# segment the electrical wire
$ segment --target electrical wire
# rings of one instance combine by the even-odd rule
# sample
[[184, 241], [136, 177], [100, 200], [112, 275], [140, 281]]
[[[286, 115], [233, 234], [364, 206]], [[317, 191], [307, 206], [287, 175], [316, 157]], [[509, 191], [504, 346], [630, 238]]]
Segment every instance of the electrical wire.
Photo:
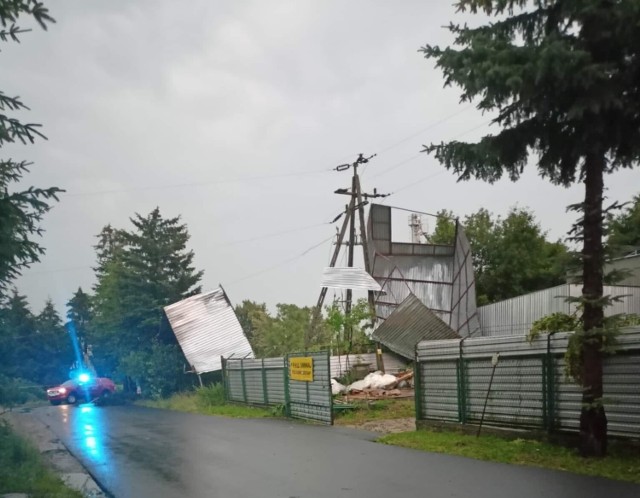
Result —
[[[429, 175], [417, 181], [412, 182], [401, 187], [393, 191], [386, 196], [381, 202], [383, 204], [385, 203], [386, 199], [390, 196], [407, 189], [420, 184], [428, 180], [443, 174], [447, 172], [447, 170], [443, 170], [437, 173]], [[490, 119], [451, 138], [450, 141], [455, 140], [489, 124], [494, 120]], [[397, 165], [381, 173], [383, 174], [396, 167], [400, 165]], [[421, 156], [422, 152], [416, 156], [409, 159], [412, 160]]]
[[331, 224], [331, 222], [323, 222], [325, 223], [320, 223], [303, 227], [296, 228], [262, 235], [247, 239], [231, 241], [217, 245], [213, 247], [222, 247], [261, 240], [262, 240], [288, 234], [301, 232], [307, 230]]
[[[415, 138], [447, 121], [452, 118], [461, 114], [465, 112], [473, 106], [473, 104], [468, 104], [468, 105], [457, 111], [434, 122], [414, 133], [405, 138], [398, 141], [379, 151], [376, 155], [381, 155], [394, 148]], [[363, 175], [367, 169], [368, 163], [362, 168], [361, 175]], [[397, 165], [391, 168], [392, 169], [400, 165]], [[414, 158], [408, 159], [410, 160], [416, 159]]]
[[259, 180], [299, 176], [307, 176], [316, 175], [328, 172], [333, 171], [333, 168], [324, 168], [324, 169], [306, 172], [301, 172], [281, 173], [270, 175], [264, 175], [249, 177], [243, 177], [206, 181], [154, 186], [145, 186], [128, 188], [97, 191], [66, 193], [61, 195], [67, 197], [81, 197], [112, 194], [157, 190], [165, 190], [177, 188], [186, 188], [231, 183], [239, 183]]
[[271, 271], [294, 261], [303, 257], [314, 249], [333, 239], [334, 235], [332, 234], [329, 238], [325, 239], [318, 243], [310, 247], [303, 252], [295, 256], [281, 262], [277, 264], [264, 269], [254, 273], [244, 276], [231, 282], [225, 284], [226, 286], [235, 285], [235, 284], [255, 277]]
[[[303, 227], [300, 227], [283, 231], [266, 234], [248, 239], [237, 240], [215, 245], [214, 248], [224, 247], [232, 245], [262, 240], [292, 233], [296, 233], [331, 224], [330, 222], [325, 222]], [[62, 273], [81, 270], [92, 269], [92, 265], [88, 265], [82, 266], [47, 270], [41, 270], [29, 271], [20, 276], [24, 277], [28, 277], [32, 275], [55, 273]]]

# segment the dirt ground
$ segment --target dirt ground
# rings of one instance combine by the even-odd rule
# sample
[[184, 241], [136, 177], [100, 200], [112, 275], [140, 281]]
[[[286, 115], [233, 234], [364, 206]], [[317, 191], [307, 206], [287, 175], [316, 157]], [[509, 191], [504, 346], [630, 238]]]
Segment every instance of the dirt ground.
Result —
[[410, 417], [408, 418], [404, 418], [381, 420], [372, 420], [357, 424], [348, 424], [344, 426], [365, 430], [382, 434], [396, 433], [400, 432], [415, 431], [415, 417]]

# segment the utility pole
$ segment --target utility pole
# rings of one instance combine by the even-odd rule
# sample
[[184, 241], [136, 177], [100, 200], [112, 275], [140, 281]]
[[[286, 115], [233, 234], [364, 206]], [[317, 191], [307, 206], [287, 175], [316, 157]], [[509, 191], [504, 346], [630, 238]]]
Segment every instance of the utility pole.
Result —
[[[349, 228], [349, 237], [347, 243], [347, 252], [348, 266], [353, 268], [354, 258], [354, 250], [356, 243], [356, 215], [359, 219], [359, 225], [360, 239], [363, 249], [365, 271], [370, 274], [372, 270], [368, 249], [365, 220], [364, 207], [369, 203], [368, 198], [374, 198], [385, 197], [389, 194], [379, 194], [375, 188], [373, 194], [362, 193], [358, 171], [358, 167], [369, 162], [375, 155], [367, 157], [360, 153], [355, 162], [348, 164], [342, 164], [334, 169], [339, 172], [352, 169], [351, 189], [338, 189], [333, 193], [350, 196], [350, 201], [344, 212], [345, 216], [330, 263], [330, 267], [334, 267], [339, 255], [340, 250], [343, 245], [347, 228]], [[321, 311], [327, 291], [325, 286], [321, 291], [312, 319], [309, 336], [311, 334]], [[372, 327], [375, 322], [375, 299], [373, 291], [368, 291], [368, 301], [372, 317]], [[352, 308], [352, 289], [347, 289], [345, 308], [345, 314], [350, 315]], [[378, 365], [379, 369], [384, 370], [381, 361], [379, 346], [377, 348]], [[351, 347], [352, 337], [352, 330], [348, 330], [350, 348]], [[307, 346], [310, 337], [306, 337], [305, 346]]]

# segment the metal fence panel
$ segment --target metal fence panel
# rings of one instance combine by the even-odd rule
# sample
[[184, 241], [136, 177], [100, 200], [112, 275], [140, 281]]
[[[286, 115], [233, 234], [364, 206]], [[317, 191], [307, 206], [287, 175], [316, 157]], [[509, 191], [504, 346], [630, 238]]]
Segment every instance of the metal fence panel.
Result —
[[309, 382], [289, 379], [288, 383], [289, 395], [289, 412], [291, 417], [313, 420], [330, 425], [333, 424], [330, 364], [328, 352], [315, 352], [313, 353], [297, 353], [288, 355], [288, 359], [299, 357], [311, 357], [313, 361], [313, 381]]
[[253, 359], [226, 359], [225, 364], [225, 387], [227, 397], [230, 401], [269, 406], [284, 404], [286, 400], [285, 391], [285, 378], [284, 374], [285, 364], [285, 359], [281, 358]]
[[[530, 344], [522, 337], [489, 337], [442, 341], [425, 341], [418, 344], [416, 357], [420, 373], [416, 391], [419, 417], [425, 419], [478, 423], [487, 398], [485, 422], [493, 425], [528, 428], [545, 428], [556, 431], [575, 432], [579, 430], [579, 421], [582, 403], [582, 388], [565, 375], [564, 355], [571, 333], [558, 333], [550, 336], [543, 335]], [[603, 374], [604, 402], [608, 420], [608, 428], [611, 435], [636, 438], [640, 437], [640, 327], [624, 329], [619, 336], [617, 353], [605, 358]], [[500, 355], [490, 391], [489, 387], [493, 368], [490, 358], [499, 351]]]
[[490, 357], [468, 361], [466, 366], [467, 380], [467, 419], [472, 422], [480, 422], [485, 402], [487, 400], [485, 419], [486, 424], [531, 427], [542, 427], [544, 423], [544, 400], [542, 366], [542, 359], [535, 357], [519, 357], [501, 358], [496, 367], [491, 387], [489, 386], [493, 368]]
[[457, 361], [453, 360], [447, 361], [437, 361], [425, 362], [420, 364], [420, 369], [422, 392], [421, 400], [417, 400], [421, 405], [421, 410], [422, 418], [455, 421], [459, 420], [458, 404]]
[[606, 359], [603, 374], [604, 403], [608, 421], [608, 433], [615, 435], [634, 437], [640, 437], [640, 351], [636, 351], [635, 354], [617, 354]]

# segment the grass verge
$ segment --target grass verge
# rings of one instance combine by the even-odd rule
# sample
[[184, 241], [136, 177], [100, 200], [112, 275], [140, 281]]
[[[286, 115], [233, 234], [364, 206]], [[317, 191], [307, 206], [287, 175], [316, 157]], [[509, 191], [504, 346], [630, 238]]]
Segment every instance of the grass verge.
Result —
[[358, 425], [369, 421], [395, 419], [411, 417], [415, 417], [415, 407], [413, 399], [390, 399], [386, 400], [378, 400], [367, 403], [366, 401], [354, 401], [349, 403], [354, 409], [336, 411], [336, 413], [334, 421], [336, 425]]
[[208, 415], [223, 416], [235, 418], [263, 418], [277, 415], [277, 410], [273, 409], [268, 409], [227, 403], [224, 397], [224, 387], [220, 384], [212, 385], [198, 388], [193, 392], [175, 394], [170, 397], [156, 400], [145, 400], [137, 402], [138, 404], [149, 407]]
[[479, 437], [448, 431], [422, 430], [421, 431], [392, 434], [381, 437], [378, 442], [427, 451], [463, 456], [483, 460], [541, 467], [572, 472], [578, 474], [603, 477], [618, 480], [640, 483], [640, 451], [636, 448], [631, 448], [610, 444], [609, 455], [603, 459], [586, 459], [581, 457], [572, 449], [539, 441], [519, 439], [509, 440], [493, 436], [483, 436]]
[[82, 498], [82, 494], [65, 486], [61, 479], [48, 469], [38, 451], [12, 431], [7, 423], [3, 421], [0, 424], [0, 495], [11, 493], [24, 493], [35, 498], [55, 497], [60, 498]]

